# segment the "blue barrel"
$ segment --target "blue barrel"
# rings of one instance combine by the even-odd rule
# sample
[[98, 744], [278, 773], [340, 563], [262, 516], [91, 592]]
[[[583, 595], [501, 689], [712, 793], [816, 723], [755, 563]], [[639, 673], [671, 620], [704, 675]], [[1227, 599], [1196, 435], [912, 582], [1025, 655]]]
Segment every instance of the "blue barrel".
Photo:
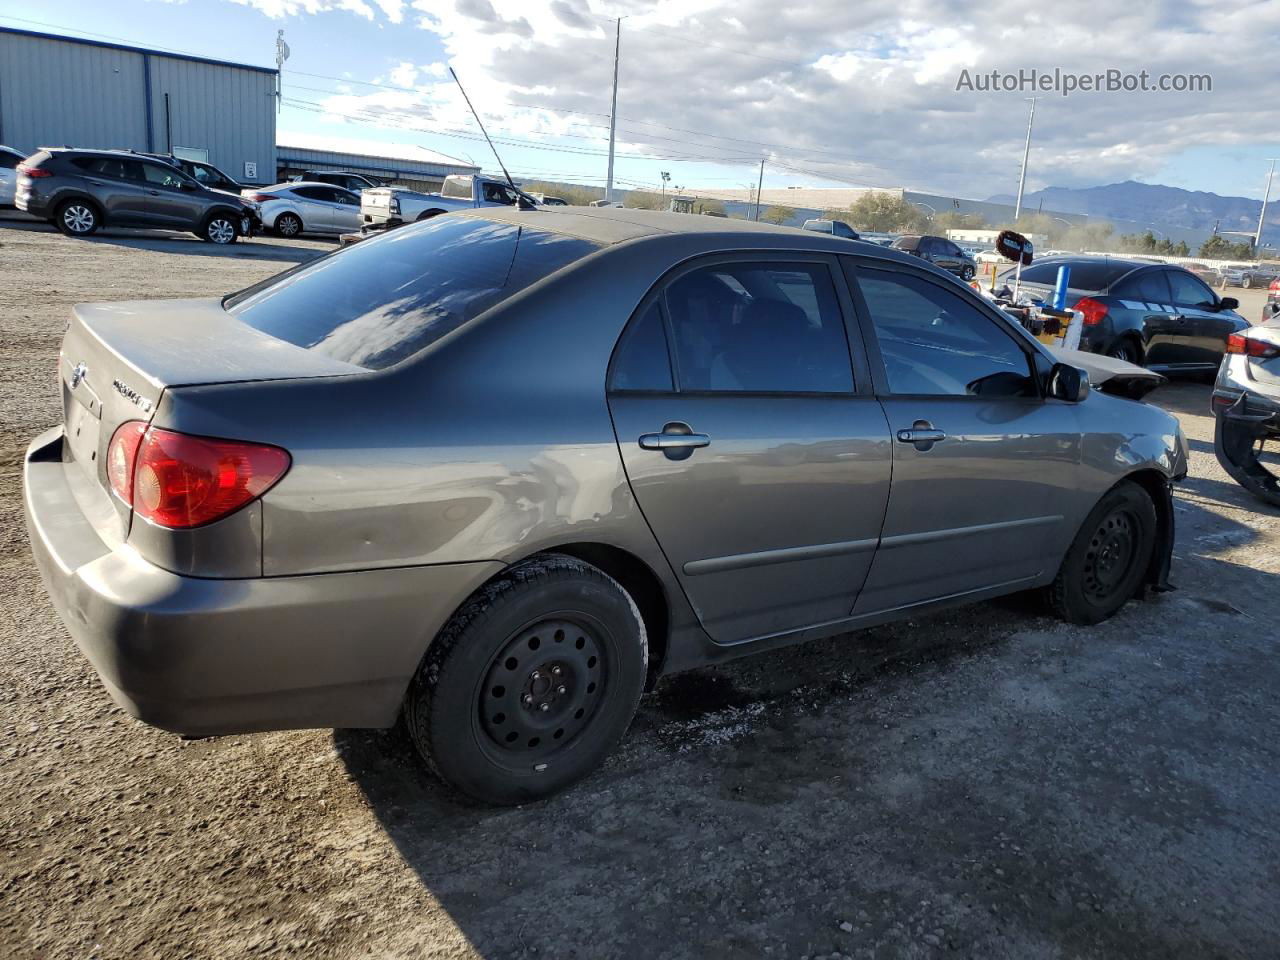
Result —
[[1065, 309], [1069, 285], [1070, 268], [1068, 264], [1059, 267], [1052, 303], [1053, 308], [1060, 310]]

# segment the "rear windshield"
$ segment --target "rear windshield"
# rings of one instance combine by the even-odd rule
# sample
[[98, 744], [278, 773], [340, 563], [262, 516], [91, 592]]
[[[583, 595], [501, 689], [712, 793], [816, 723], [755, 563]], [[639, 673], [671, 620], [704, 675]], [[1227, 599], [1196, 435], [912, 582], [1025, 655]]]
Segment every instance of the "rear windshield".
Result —
[[398, 229], [295, 268], [224, 299], [224, 308], [247, 325], [293, 344], [370, 369], [382, 369], [406, 359], [488, 309], [547, 276], [599, 249], [598, 245], [581, 239], [473, 217], [444, 216]]
[[1049, 285], [1055, 285], [1059, 268], [1065, 265], [1070, 267], [1069, 286], [1074, 289], [1089, 290], [1101, 290], [1108, 287], [1121, 277], [1135, 269], [1134, 264], [1103, 259], [1089, 260], [1050, 259], [1023, 269], [1020, 279], [1025, 282]]

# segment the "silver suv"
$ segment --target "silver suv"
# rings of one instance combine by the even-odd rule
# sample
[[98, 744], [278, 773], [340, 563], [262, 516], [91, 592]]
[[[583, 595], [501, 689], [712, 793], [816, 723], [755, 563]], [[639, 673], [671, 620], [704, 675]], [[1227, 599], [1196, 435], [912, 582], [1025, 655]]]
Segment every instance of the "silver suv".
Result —
[[158, 228], [189, 231], [209, 242], [226, 245], [251, 232], [255, 217], [253, 208], [239, 196], [203, 186], [169, 163], [126, 151], [42, 148], [17, 167], [16, 208], [47, 220], [70, 236], [88, 236], [103, 225]]

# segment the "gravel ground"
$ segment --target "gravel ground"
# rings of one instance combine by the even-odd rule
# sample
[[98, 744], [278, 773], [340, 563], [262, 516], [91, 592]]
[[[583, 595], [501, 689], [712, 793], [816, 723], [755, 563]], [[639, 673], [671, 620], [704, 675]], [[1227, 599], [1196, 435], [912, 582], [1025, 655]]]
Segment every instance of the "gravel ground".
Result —
[[1274, 957], [1280, 937], [1279, 660], [1275, 655], [1280, 597], [1280, 513], [1254, 504], [1215, 464], [1204, 384], [1175, 383], [1153, 398], [1179, 415], [1193, 443], [1192, 475], [1177, 493], [1176, 591], [1087, 630], [1050, 620], [1032, 598], [1015, 597], [673, 678], [646, 700], [626, 742], [599, 773], [565, 795], [539, 805], [492, 812], [455, 805], [427, 777], [399, 731], [309, 731], [185, 741], [134, 722], [113, 705], [49, 608], [26, 548], [17, 468], [26, 439], [57, 419], [53, 358], [71, 303], [91, 299], [211, 295], [246, 285], [330, 244], [263, 241], [220, 252], [192, 240], [120, 232], [81, 242], [12, 222], [0, 225], [0, 573], [7, 584], [0, 616], [0, 956], [10, 958], [467, 957], [931, 957]]

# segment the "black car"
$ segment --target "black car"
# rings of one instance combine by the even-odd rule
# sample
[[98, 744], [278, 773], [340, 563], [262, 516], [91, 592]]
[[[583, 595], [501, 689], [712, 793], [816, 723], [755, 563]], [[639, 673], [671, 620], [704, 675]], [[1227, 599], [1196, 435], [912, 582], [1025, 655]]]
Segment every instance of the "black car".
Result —
[[255, 208], [238, 195], [206, 188], [171, 164], [129, 151], [62, 148], [42, 148], [19, 165], [15, 205], [22, 211], [47, 220], [68, 236], [88, 236], [104, 225], [167, 229], [193, 232], [202, 239], [215, 244], [229, 244], [252, 232], [256, 217]]
[[1047, 301], [1051, 298], [1061, 266], [1070, 267], [1067, 305], [1085, 315], [1080, 349], [1100, 353], [1166, 372], [1216, 372], [1231, 334], [1247, 329], [1250, 324], [1236, 313], [1237, 299], [1218, 296], [1204, 281], [1180, 266], [1125, 259], [1094, 257], [1058, 257], [1035, 263], [1021, 271], [1021, 289], [1034, 300]]
[[931, 262], [943, 269], [955, 274], [967, 282], [974, 278], [976, 271], [976, 264], [972, 257], [953, 242], [943, 237], [924, 235], [903, 235], [893, 242], [892, 248], [913, 254]]
[[149, 157], [167, 162], [175, 166], [188, 176], [209, 189], [230, 192], [238, 195], [244, 187], [214, 165], [201, 161], [197, 161], [166, 154], [143, 154]]

